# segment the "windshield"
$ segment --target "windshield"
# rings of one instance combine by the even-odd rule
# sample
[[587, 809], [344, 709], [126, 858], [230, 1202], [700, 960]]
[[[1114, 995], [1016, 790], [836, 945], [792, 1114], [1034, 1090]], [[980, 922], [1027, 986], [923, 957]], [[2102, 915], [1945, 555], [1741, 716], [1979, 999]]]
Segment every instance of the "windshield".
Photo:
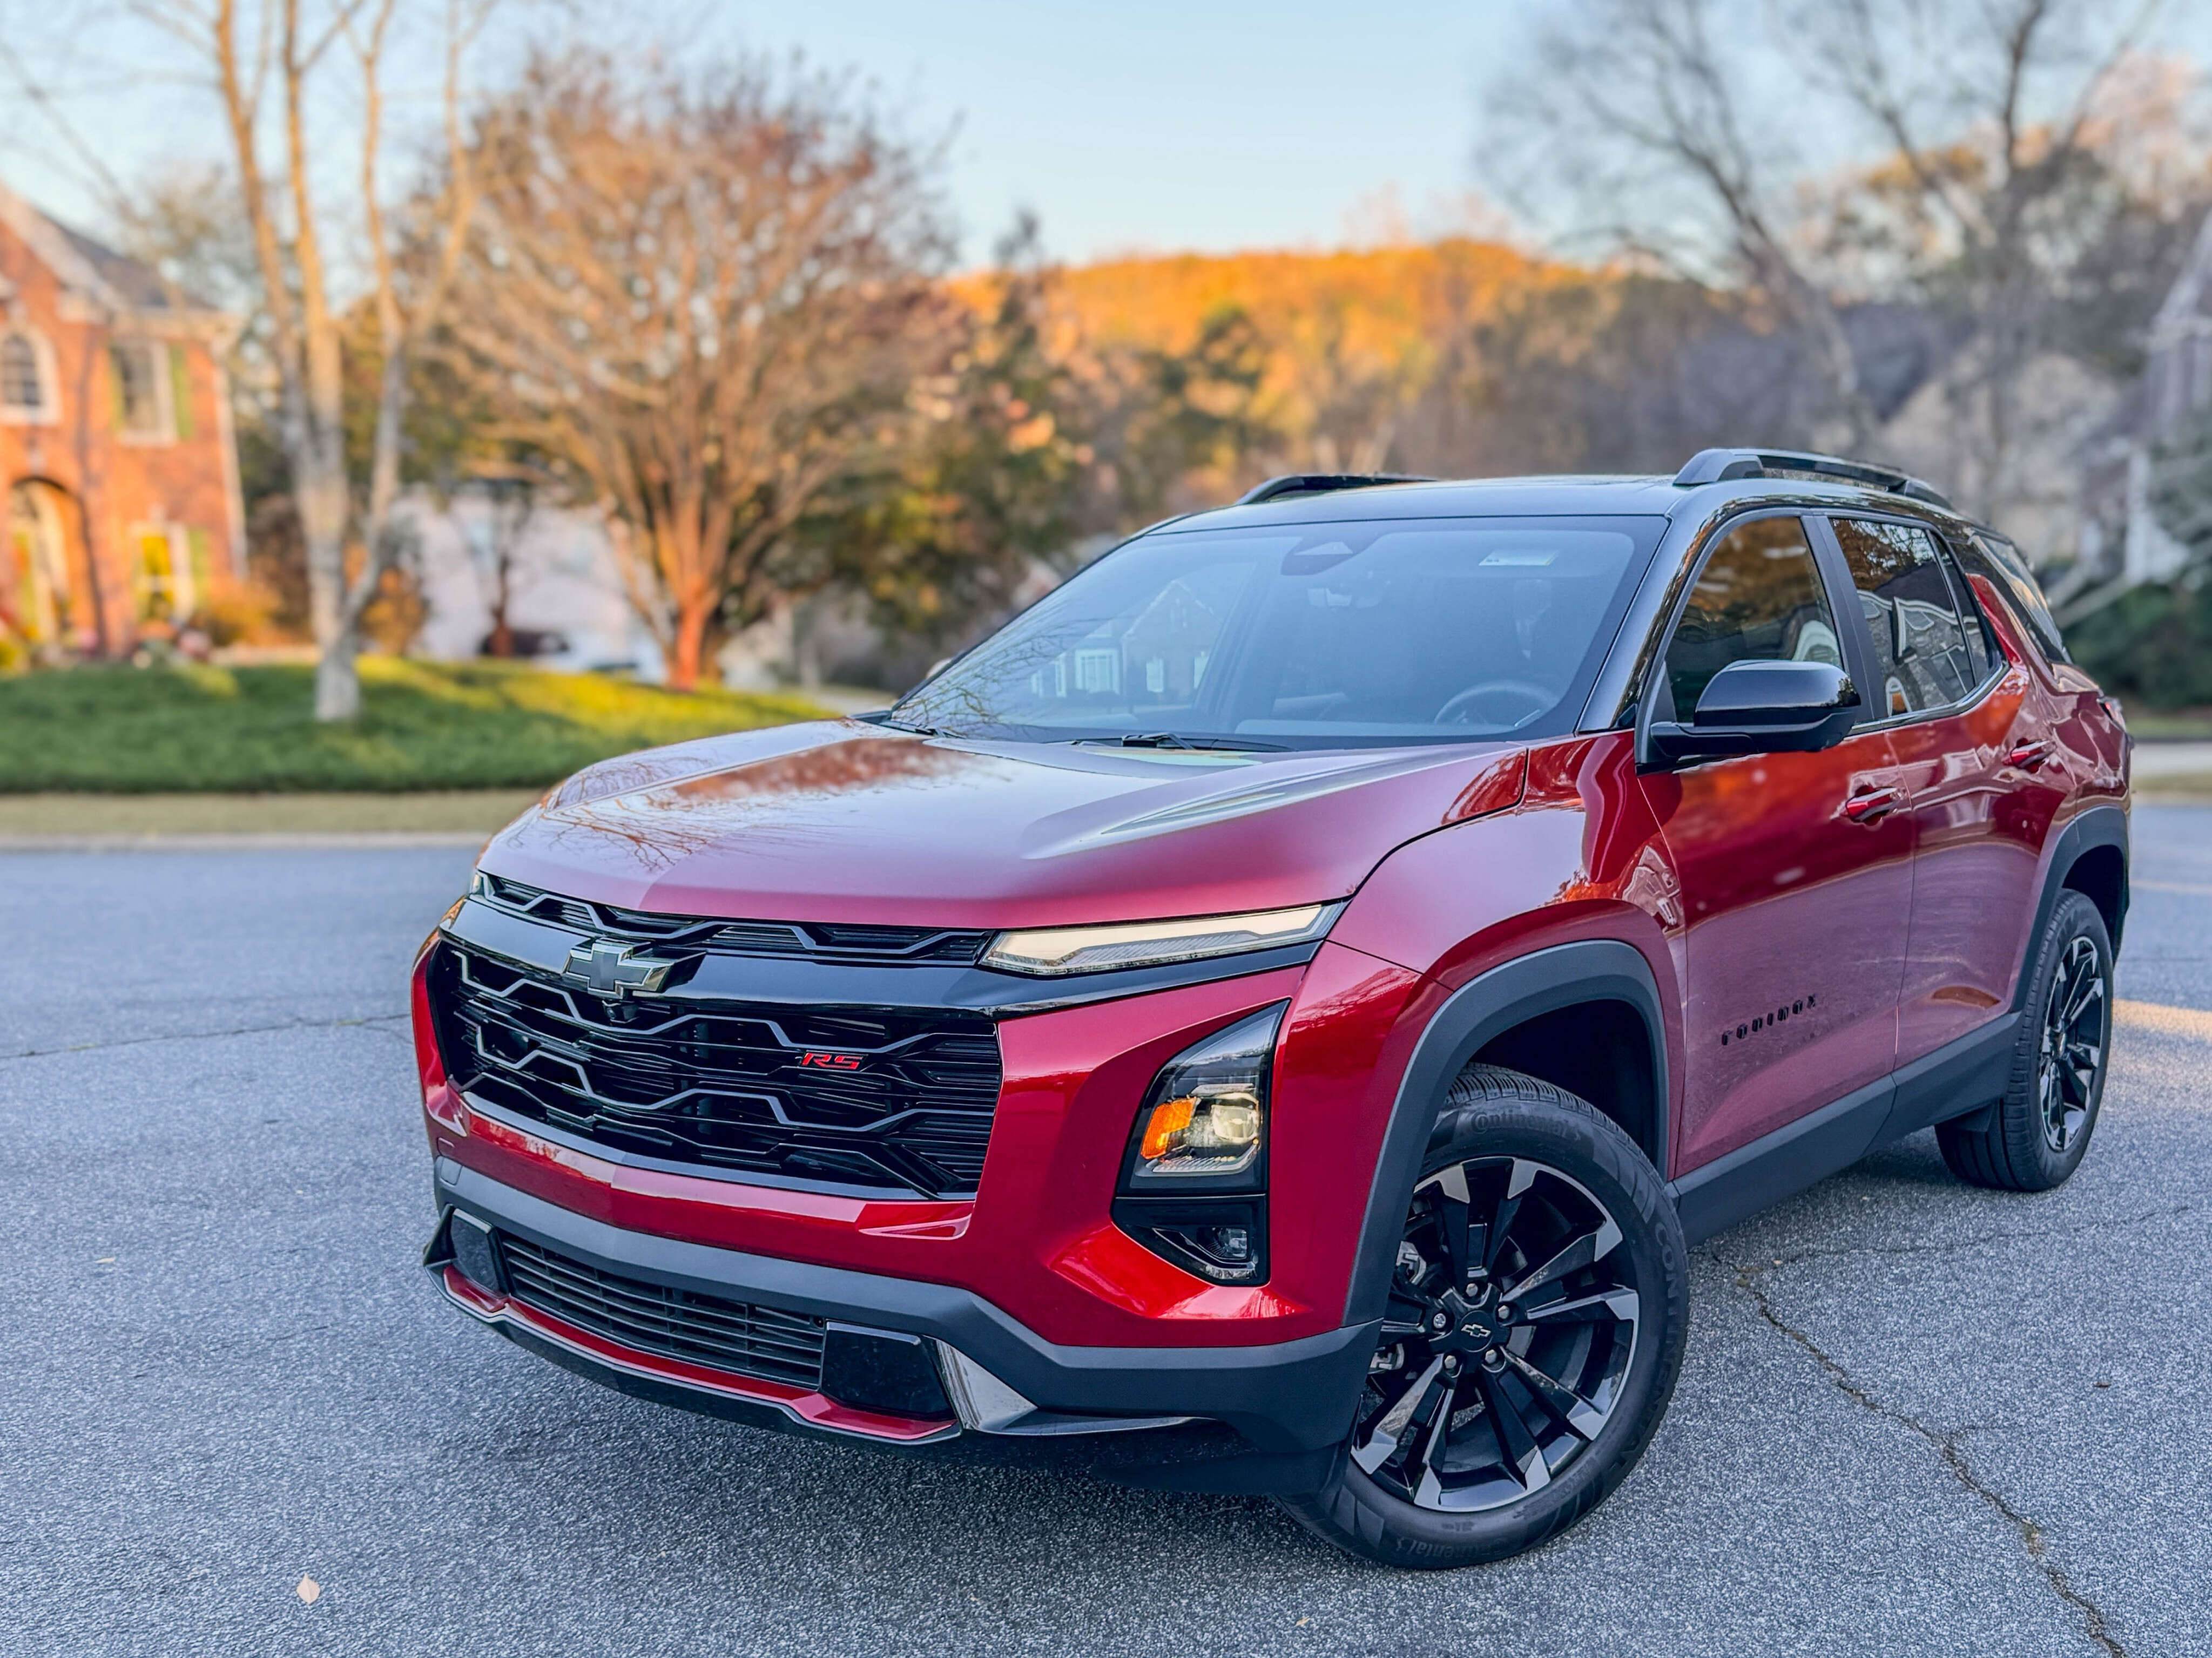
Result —
[[1571, 729], [1589, 679], [1665, 523], [1664, 519], [1460, 519], [1290, 526], [1275, 531], [1154, 532], [1102, 558], [900, 702], [891, 723], [953, 734], [1046, 741], [1141, 741], [1158, 747], [1322, 748], [1554, 734]]

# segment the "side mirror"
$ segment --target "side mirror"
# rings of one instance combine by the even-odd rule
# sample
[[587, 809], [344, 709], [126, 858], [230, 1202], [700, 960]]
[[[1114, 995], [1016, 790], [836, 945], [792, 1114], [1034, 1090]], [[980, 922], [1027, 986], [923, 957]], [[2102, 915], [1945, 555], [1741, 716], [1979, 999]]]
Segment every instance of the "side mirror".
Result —
[[1705, 686], [1689, 725], [1653, 720], [1644, 730], [1638, 761], [1646, 766], [1666, 767], [1732, 756], [1777, 752], [1814, 752], [1833, 746], [1847, 737], [1860, 715], [1859, 698], [1848, 676], [1833, 664], [1790, 660], [1740, 660], [1723, 667]]

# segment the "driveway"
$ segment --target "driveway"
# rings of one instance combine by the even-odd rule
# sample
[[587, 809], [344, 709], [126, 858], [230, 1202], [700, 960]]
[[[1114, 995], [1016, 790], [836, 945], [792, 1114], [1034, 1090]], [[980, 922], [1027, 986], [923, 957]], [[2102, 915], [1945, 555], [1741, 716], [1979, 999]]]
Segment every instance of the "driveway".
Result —
[[1440, 1576], [1392, 1574], [1327, 1553], [1263, 1502], [1146, 1494], [1027, 1473], [937, 1468], [698, 1418], [601, 1391], [495, 1339], [441, 1305], [415, 1260], [432, 1219], [401, 993], [411, 950], [465, 881], [468, 854], [454, 848], [0, 855], [0, 1121], [8, 1170], [1, 1220], [0, 1652], [41, 1655], [927, 1655], [998, 1653], [1533, 1655], [2212, 1655], [2212, 807], [2139, 808], [2137, 890], [2120, 987], [2131, 1002], [2094, 1147], [2070, 1186], [2032, 1198], [1955, 1185], [1922, 1134], [1698, 1248], [1690, 1353], [1671, 1414], [1640, 1470], [1577, 1531], [1522, 1560]]

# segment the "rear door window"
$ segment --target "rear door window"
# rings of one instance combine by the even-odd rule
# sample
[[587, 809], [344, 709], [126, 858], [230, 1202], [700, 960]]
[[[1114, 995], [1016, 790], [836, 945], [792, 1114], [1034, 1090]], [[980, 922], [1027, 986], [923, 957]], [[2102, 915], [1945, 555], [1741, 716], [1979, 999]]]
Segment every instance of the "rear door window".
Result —
[[1737, 660], [1813, 660], [1844, 667], [1836, 624], [1803, 525], [1796, 517], [1771, 517], [1741, 524], [1729, 531], [1711, 556], [1692, 588], [1668, 650], [1665, 674], [1675, 720], [1689, 720], [1706, 685], [1721, 669]]
[[2046, 657], [2053, 662], [2069, 662], [2063, 635], [2039, 582], [2018, 548], [2009, 539], [1990, 531], [1977, 531], [1972, 537], [1969, 556], [1978, 551], [1984, 562], [1981, 573], [1990, 576], [2011, 601]]
[[1865, 615], [1872, 650], [1869, 719], [1881, 720], [1932, 712], [1962, 701], [1984, 676], [1969, 650], [1965, 626], [1932, 534], [1923, 527], [1881, 521], [1838, 518], [1831, 520]]

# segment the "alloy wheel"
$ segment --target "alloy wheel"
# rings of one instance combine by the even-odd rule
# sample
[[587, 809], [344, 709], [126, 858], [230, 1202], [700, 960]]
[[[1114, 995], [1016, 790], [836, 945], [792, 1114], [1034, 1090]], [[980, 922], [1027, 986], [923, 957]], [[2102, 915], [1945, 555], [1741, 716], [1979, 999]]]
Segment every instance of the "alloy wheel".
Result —
[[1425, 1508], [1456, 1511], [1498, 1509], [1547, 1485], [1598, 1437], [1618, 1407], [1638, 1340], [1641, 1308], [1620, 1225], [1586, 1187], [1558, 1169], [1528, 1158], [1504, 1157], [1466, 1161], [1430, 1174], [1418, 1185], [1398, 1256], [1389, 1304], [1352, 1441], [1352, 1461], [1386, 1491]]
[[2045, 1016], [2038, 1069], [2038, 1099], [2045, 1144], [2054, 1154], [2068, 1152], [2084, 1131], [2094, 1100], [2095, 1084], [2103, 1060], [2108, 1001], [2101, 957], [2093, 939], [2079, 935], [2069, 942], [2055, 969]]

